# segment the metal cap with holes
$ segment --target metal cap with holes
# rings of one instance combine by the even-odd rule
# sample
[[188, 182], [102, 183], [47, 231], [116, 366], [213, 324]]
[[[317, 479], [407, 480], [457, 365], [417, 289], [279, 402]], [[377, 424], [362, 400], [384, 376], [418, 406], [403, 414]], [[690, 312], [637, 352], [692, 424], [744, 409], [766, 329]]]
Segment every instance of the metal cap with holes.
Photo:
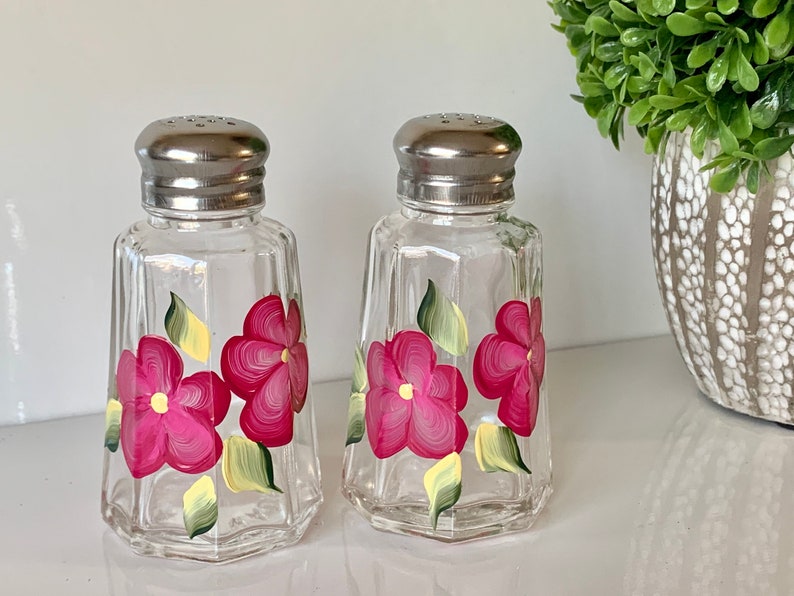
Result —
[[135, 150], [142, 167], [142, 201], [145, 208], [169, 211], [171, 215], [193, 217], [203, 213], [261, 207], [265, 201], [263, 182], [265, 174], [264, 163], [269, 154], [269, 143], [263, 132], [253, 124], [234, 118], [210, 116], [181, 116], [154, 121], [141, 132], [135, 144]]
[[513, 183], [515, 162], [522, 148], [520, 137], [513, 127], [499, 119], [472, 114], [442, 113], [414, 118], [405, 123], [396, 133], [393, 145], [400, 167], [398, 178], [398, 196], [402, 202], [435, 205], [441, 207], [490, 207], [513, 201], [514, 196]]

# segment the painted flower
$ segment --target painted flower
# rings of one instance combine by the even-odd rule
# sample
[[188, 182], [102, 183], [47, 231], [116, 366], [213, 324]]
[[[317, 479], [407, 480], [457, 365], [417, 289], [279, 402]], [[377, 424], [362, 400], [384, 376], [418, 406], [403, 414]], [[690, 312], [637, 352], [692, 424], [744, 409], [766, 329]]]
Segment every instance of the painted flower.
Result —
[[406, 446], [419, 457], [439, 459], [452, 453], [461, 451], [468, 436], [467, 426], [458, 413], [466, 406], [468, 390], [459, 369], [450, 365], [436, 365], [436, 354], [430, 341], [423, 333], [407, 330], [398, 332], [391, 341], [372, 343], [368, 351], [367, 370], [370, 387], [366, 395], [365, 417], [368, 437], [374, 453], [379, 458], [388, 458]]
[[305, 344], [299, 341], [302, 329], [300, 311], [296, 300], [290, 300], [286, 317], [280, 295], [268, 295], [253, 305], [246, 317], [243, 328], [243, 335], [230, 338], [223, 348], [221, 359], [221, 367], [224, 378], [234, 393], [246, 401], [240, 417], [240, 426], [247, 437], [268, 447], [278, 447], [289, 443], [293, 436], [293, 416], [303, 408], [306, 399], [308, 384], [308, 358]]
[[116, 375], [117, 391], [122, 408], [121, 425], [121, 444], [124, 456], [133, 477], [142, 478], [160, 469], [164, 463], [179, 471], [192, 474], [206, 471], [218, 461], [224, 444], [215, 429], [227, 414], [231, 399], [230, 391], [217, 374], [209, 371], [201, 371], [183, 379], [183, 361], [175, 349], [166, 339], [153, 335], [146, 335], [139, 340], [137, 354], [124, 349], [119, 360]]
[[543, 379], [545, 367], [545, 344], [541, 329], [542, 316], [540, 298], [531, 298], [530, 307], [523, 301], [512, 300], [504, 304], [497, 313], [495, 324], [496, 333], [485, 336], [476, 351], [473, 368], [474, 383], [480, 393], [488, 399], [501, 399], [498, 409], [498, 418], [519, 436], [529, 437], [535, 427], [539, 402], [539, 389]]

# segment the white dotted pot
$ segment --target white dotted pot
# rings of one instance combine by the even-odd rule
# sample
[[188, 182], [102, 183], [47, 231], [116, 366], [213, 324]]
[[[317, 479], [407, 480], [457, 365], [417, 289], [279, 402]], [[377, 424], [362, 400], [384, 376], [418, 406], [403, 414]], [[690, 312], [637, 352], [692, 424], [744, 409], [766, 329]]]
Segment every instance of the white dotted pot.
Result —
[[757, 417], [791, 424], [794, 417], [792, 386], [794, 379], [794, 186], [793, 160], [790, 153], [768, 163], [772, 178], [763, 178], [757, 195], [751, 195], [741, 181], [731, 193], [719, 194], [708, 188], [712, 171], [699, 171], [716, 153], [715, 147], [709, 147], [701, 161], [692, 154], [686, 134], [672, 134], [663, 157], [655, 158], [652, 181], [652, 242], [658, 282], [668, 321], [682, 356], [701, 391], [721, 405]]

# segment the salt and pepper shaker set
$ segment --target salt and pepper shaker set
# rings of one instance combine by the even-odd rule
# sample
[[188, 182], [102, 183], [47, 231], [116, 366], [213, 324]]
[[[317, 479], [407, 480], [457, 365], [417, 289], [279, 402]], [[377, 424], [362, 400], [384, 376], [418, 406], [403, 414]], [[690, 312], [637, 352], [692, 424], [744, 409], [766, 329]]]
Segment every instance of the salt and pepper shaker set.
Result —
[[[102, 507], [103, 519], [140, 554], [224, 562], [299, 541], [323, 502], [295, 236], [284, 225], [262, 216], [264, 165], [271, 146], [255, 125], [229, 117], [185, 116], [152, 122], [139, 136], [135, 148], [142, 167], [143, 206], [149, 217], [125, 230], [115, 243], [109, 391], [106, 420]], [[399, 129], [393, 144], [400, 165], [397, 196], [402, 208], [376, 223], [370, 234], [360, 330], [354, 350], [354, 372], [348, 399], [348, 420], [341, 492], [375, 528], [454, 542], [529, 528], [552, 493], [541, 298], [541, 237], [536, 227], [507, 213], [514, 201], [513, 180], [522, 142], [514, 129], [502, 120], [470, 114], [444, 113], [411, 119]]]

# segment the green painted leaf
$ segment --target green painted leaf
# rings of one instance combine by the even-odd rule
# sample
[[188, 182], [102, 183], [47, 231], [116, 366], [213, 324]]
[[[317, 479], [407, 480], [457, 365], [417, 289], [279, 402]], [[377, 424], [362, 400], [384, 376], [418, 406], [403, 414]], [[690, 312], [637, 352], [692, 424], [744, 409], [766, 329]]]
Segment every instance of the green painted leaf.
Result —
[[211, 476], [203, 475], [183, 494], [183, 517], [185, 528], [190, 539], [207, 532], [216, 524], [218, 517], [217, 497]]
[[475, 437], [475, 453], [477, 461], [481, 470], [487, 472], [493, 472], [502, 471], [514, 473], [531, 473], [527, 466], [523, 462], [515, 435], [512, 430], [506, 427], [488, 423], [481, 423], [477, 429]]
[[360, 442], [365, 434], [365, 393], [352, 393], [349, 399], [348, 420], [346, 446]]
[[432, 281], [428, 279], [428, 287], [419, 308], [417, 316], [417, 323], [422, 331], [443, 349], [455, 356], [461, 356], [465, 354], [468, 348], [468, 332], [465, 319], [458, 306], [441, 292]]
[[116, 452], [119, 445], [120, 427], [120, 423], [122, 411], [122, 406], [118, 400], [114, 399], [110, 399], [107, 403], [105, 421], [105, 431], [104, 444], [107, 449], [112, 452]]
[[165, 317], [165, 326], [166, 332], [171, 342], [181, 348], [186, 354], [202, 363], [206, 363], [209, 357], [210, 347], [210, 335], [209, 330], [205, 324], [191, 311], [180, 297], [171, 291], [171, 303]]
[[233, 435], [225, 440], [222, 459], [222, 473], [226, 486], [233, 492], [254, 491], [263, 493], [284, 492], [274, 484], [274, 473], [272, 457], [268, 449], [263, 445], [241, 436]]
[[424, 485], [429, 501], [429, 510], [433, 529], [436, 529], [439, 515], [454, 505], [460, 497], [461, 493], [462, 463], [458, 453], [453, 452], [442, 459], [428, 469], [424, 476]]
[[682, 13], [673, 13], [666, 18], [666, 23], [668, 28], [675, 36], [682, 37], [687, 37], [708, 31], [712, 27], [706, 22], [700, 20], [690, 15]]
[[352, 392], [363, 392], [368, 383], [366, 367], [364, 355], [361, 346], [357, 345], [356, 344], [354, 358], [354, 368], [351, 388]]

